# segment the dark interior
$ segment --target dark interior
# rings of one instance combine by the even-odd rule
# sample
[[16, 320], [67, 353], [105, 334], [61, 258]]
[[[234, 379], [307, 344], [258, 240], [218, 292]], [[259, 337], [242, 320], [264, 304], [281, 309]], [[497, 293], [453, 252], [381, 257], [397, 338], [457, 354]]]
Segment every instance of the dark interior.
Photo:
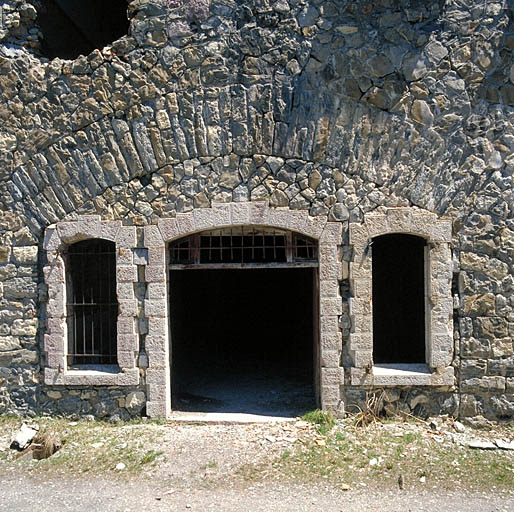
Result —
[[394, 234], [376, 237], [372, 242], [373, 308], [373, 355], [374, 363], [425, 363], [425, 310], [424, 287], [424, 248], [426, 244], [425, 239], [411, 235]]
[[170, 315], [172, 346], [172, 379], [173, 405], [174, 410], [205, 412], [235, 412], [286, 416], [300, 414], [315, 406], [313, 383], [313, 304], [313, 269], [268, 268], [264, 269], [195, 269], [170, 271]]
[[43, 55], [48, 58], [76, 59], [80, 54], [87, 55], [95, 49], [101, 49], [127, 33], [129, 25], [127, 17], [127, 0], [43, 0], [38, 15], [38, 23], [43, 34], [42, 49]]

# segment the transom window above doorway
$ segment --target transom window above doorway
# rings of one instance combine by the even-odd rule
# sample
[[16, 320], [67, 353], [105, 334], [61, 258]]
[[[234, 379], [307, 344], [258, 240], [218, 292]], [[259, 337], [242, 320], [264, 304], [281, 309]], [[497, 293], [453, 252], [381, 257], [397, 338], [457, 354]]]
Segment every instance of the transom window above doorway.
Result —
[[171, 265], [201, 265], [229, 264], [252, 265], [276, 263], [305, 264], [317, 265], [317, 241], [301, 234], [283, 230], [264, 227], [242, 226], [233, 227], [200, 232], [178, 240], [169, 244], [169, 261]]

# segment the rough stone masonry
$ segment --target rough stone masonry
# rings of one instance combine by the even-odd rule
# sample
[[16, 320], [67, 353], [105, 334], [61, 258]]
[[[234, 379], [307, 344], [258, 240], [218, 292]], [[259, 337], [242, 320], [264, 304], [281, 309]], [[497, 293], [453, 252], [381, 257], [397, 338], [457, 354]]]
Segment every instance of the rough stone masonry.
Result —
[[[45, 1], [2, 0], [0, 12], [0, 413], [88, 415], [126, 419], [134, 415], [166, 416], [170, 411], [169, 342], [166, 297], [166, 247], [169, 242], [202, 230], [236, 225], [269, 226], [302, 233], [319, 242], [319, 396], [322, 407], [341, 414], [382, 389], [385, 411], [400, 410], [419, 415], [444, 414], [505, 420], [514, 418], [514, 202], [512, 176], [514, 168], [514, 3], [510, 0], [353, 0], [135, 0], [127, 2], [128, 34], [73, 60], [45, 57], [45, 35], [39, 20]], [[415, 368], [377, 366], [373, 359], [371, 240], [388, 232], [416, 235], [427, 240], [426, 360]], [[75, 370], [66, 367], [66, 248], [79, 241], [100, 238], [116, 244], [117, 301], [117, 371]]]

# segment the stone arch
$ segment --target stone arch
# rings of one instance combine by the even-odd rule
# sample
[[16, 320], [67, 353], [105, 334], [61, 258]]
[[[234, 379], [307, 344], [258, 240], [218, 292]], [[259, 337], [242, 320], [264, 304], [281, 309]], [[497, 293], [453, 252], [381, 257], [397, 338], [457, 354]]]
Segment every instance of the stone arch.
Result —
[[147, 372], [148, 396], [147, 415], [165, 417], [171, 413], [171, 394], [169, 348], [169, 315], [168, 308], [166, 243], [208, 229], [242, 225], [267, 226], [295, 231], [317, 240], [319, 245], [319, 288], [320, 292], [319, 307], [319, 383], [321, 407], [341, 412], [343, 407], [340, 398], [340, 387], [343, 383], [343, 373], [339, 363], [341, 348], [340, 316], [342, 312], [342, 300], [339, 293], [339, 283], [342, 273], [340, 246], [342, 242], [342, 223], [330, 222], [323, 217], [311, 217], [306, 211], [297, 211], [286, 208], [270, 208], [266, 202], [230, 203], [214, 204], [211, 208], [197, 209], [190, 213], [178, 214], [175, 218], [160, 219], [156, 225], [145, 226], [144, 239], [148, 252], [148, 264], [145, 275], [148, 288], [144, 309], [148, 324], [148, 332], [145, 343], [149, 364]]

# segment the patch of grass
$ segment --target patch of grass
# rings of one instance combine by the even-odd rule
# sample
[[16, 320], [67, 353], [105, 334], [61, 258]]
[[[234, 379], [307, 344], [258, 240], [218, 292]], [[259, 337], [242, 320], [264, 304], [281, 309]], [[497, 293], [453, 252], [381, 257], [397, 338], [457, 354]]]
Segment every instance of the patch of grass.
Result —
[[141, 459], [140, 464], [142, 465], [154, 462], [157, 458], [158, 457], [164, 453], [163, 451], [158, 451], [150, 450], [145, 453]]
[[329, 411], [324, 411], [317, 409], [312, 411], [308, 412], [302, 416], [302, 420], [312, 423], [317, 425], [317, 429], [322, 435], [326, 435], [335, 425], [336, 421], [334, 415]]
[[367, 427], [350, 428], [346, 426], [344, 431], [338, 430], [327, 435], [324, 444], [320, 445], [313, 439], [303, 444], [296, 445], [294, 449], [285, 451], [270, 464], [244, 468], [245, 475], [251, 475], [252, 480], [259, 480], [259, 471], [262, 478], [269, 478], [272, 467], [271, 475], [274, 479], [308, 483], [314, 481], [330, 482], [338, 486], [345, 485], [357, 488], [363, 483], [370, 487], [398, 488], [398, 477], [402, 475], [406, 489], [432, 487], [478, 491], [489, 489], [495, 485], [497, 489], [514, 490], [514, 458], [510, 452], [498, 450], [494, 451], [473, 450], [447, 441], [440, 443], [431, 436], [422, 435], [423, 430], [410, 432], [394, 433], [371, 425]]

